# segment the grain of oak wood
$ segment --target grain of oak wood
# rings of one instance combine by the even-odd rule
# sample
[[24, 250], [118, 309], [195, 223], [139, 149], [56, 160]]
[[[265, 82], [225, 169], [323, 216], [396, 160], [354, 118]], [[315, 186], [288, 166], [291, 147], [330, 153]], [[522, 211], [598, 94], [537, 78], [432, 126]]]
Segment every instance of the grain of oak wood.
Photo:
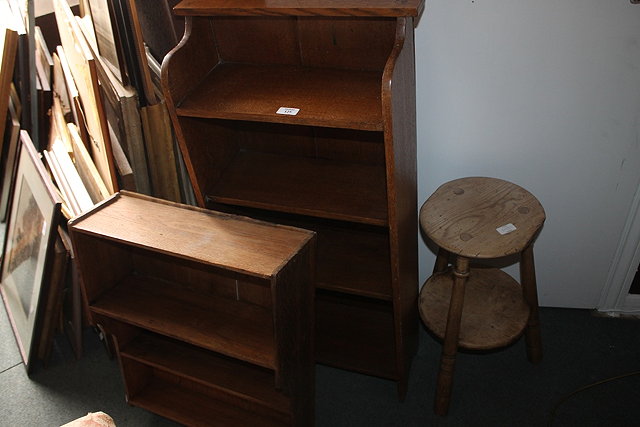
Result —
[[[247, 219], [239, 220], [233, 216], [195, 208], [182, 210], [180, 215], [175, 215], [175, 206], [169, 203], [163, 204], [138, 194], [122, 191], [111, 199], [110, 208], [95, 210], [88, 215], [76, 218], [73, 222], [75, 228], [92, 234], [96, 234], [118, 241], [124, 241], [136, 246], [156, 248], [160, 252], [203, 262], [216, 266], [222, 266], [233, 271], [244, 273], [248, 271], [266, 279], [276, 273], [291, 256], [312, 238], [312, 233], [288, 227], [275, 225]], [[128, 223], [129, 227], [121, 227], [122, 223]], [[181, 243], [189, 241], [188, 245]]]
[[[546, 217], [542, 205], [530, 192], [515, 184], [494, 178], [482, 177], [473, 177], [454, 180], [444, 184], [431, 195], [420, 210], [420, 223], [425, 233], [440, 247], [459, 256], [484, 259], [501, 257], [522, 252], [540, 228]], [[513, 224], [515, 230], [504, 235], [499, 233], [497, 229], [508, 224]]]

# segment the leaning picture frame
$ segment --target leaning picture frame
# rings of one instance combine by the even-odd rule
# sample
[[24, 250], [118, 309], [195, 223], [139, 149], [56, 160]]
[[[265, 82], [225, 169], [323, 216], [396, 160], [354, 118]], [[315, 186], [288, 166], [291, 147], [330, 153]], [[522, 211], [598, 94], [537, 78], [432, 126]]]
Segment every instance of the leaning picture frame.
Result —
[[46, 290], [52, 263], [52, 252], [54, 240], [60, 219], [61, 201], [37, 151], [27, 132], [23, 130], [20, 134], [20, 146], [11, 207], [5, 237], [5, 247], [2, 259], [0, 291], [27, 373], [31, 372], [33, 363], [38, 351], [37, 347], [40, 316], [41, 296]]

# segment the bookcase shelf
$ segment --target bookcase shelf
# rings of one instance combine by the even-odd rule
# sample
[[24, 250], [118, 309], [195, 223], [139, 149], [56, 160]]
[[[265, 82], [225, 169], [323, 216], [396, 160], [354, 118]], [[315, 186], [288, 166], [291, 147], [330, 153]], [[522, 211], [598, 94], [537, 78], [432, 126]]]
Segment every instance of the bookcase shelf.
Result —
[[[381, 72], [325, 69], [307, 67], [276, 65], [232, 64], [225, 63], [216, 66], [203, 82], [196, 86], [177, 107], [177, 114], [181, 116], [267, 122], [381, 131], [383, 126], [380, 95]], [[296, 108], [300, 110], [296, 115], [277, 114], [279, 107]]]
[[226, 298], [204, 295], [185, 290], [182, 286], [156, 279], [138, 276], [128, 276], [119, 284], [102, 295], [92, 306], [93, 312], [163, 335], [180, 340], [244, 361], [275, 370], [275, 346], [270, 310], [246, 302], [230, 300]]
[[[174, 8], [177, 14], [186, 16], [185, 36], [162, 62], [162, 87], [199, 206], [316, 231], [318, 240], [316, 259], [316, 361], [397, 381], [400, 398], [405, 395], [411, 361], [417, 347], [418, 315], [416, 146], [413, 24], [423, 10], [424, 0], [264, 1], [184, 0]], [[280, 107], [300, 109], [293, 114], [277, 114]]]
[[273, 372], [247, 363], [241, 363], [234, 359], [222, 357], [217, 354], [205, 351], [198, 347], [189, 345], [181, 341], [168, 339], [159, 335], [144, 333], [121, 350], [120, 356], [172, 373], [176, 373], [192, 381], [221, 390], [231, 395], [268, 408], [273, 408], [283, 415], [289, 414], [291, 408], [290, 402], [281, 394], [274, 389]]
[[69, 224], [91, 322], [104, 329], [113, 342], [121, 365], [128, 402], [188, 425], [312, 425], [314, 418], [314, 356], [313, 351], [315, 234], [310, 231], [267, 223], [248, 218], [181, 205], [123, 191], [81, 216], [74, 218]]

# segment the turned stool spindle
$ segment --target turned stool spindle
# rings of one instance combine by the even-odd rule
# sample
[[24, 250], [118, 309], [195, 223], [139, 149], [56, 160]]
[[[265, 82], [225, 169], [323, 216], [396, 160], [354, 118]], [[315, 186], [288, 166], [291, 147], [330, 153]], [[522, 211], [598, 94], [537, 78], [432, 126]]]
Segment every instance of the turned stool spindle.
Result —
[[[534, 364], [542, 359], [542, 347], [539, 328], [537, 292], [533, 254], [533, 240], [545, 221], [545, 212], [538, 200], [526, 190], [512, 183], [494, 178], [472, 177], [451, 181], [438, 188], [423, 205], [420, 212], [420, 224], [423, 232], [439, 247], [433, 274], [424, 285], [420, 293], [419, 306], [420, 315], [426, 327], [443, 340], [442, 354], [436, 389], [435, 412], [441, 416], [447, 413], [451, 395], [455, 359], [458, 348], [485, 350], [507, 346], [525, 333], [528, 358]], [[470, 268], [471, 260], [504, 258], [511, 255], [519, 255], [521, 284], [498, 268]], [[453, 258], [453, 266], [449, 267], [449, 258]]]

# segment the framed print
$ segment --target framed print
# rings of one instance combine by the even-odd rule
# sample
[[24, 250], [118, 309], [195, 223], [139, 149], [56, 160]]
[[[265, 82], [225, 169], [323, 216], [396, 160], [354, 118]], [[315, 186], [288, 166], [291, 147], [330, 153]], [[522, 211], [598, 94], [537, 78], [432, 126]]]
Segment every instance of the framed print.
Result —
[[16, 93], [14, 91], [15, 97], [11, 95], [9, 100], [6, 127], [5, 125], [4, 145], [0, 160], [0, 172], [2, 179], [0, 186], [0, 222], [5, 223], [7, 219], [8, 209], [12, 192], [12, 187], [14, 180], [15, 165], [18, 149], [18, 144], [20, 129], [20, 114], [18, 111], [20, 108]]
[[32, 362], [37, 354], [38, 333], [41, 295], [48, 285], [51, 268], [51, 254], [60, 216], [61, 201], [27, 132], [23, 130], [20, 134], [20, 147], [13, 196], [5, 239], [5, 248], [2, 261], [0, 290], [27, 373], [31, 372]]
[[115, 22], [114, 12], [111, 4], [106, 0], [88, 0], [90, 8], [90, 13], [96, 37], [99, 54], [106, 62], [110, 69], [123, 85], [129, 84], [124, 63], [120, 41]]
[[[7, 2], [2, 2], [0, 5], [0, 120], [0, 136], [4, 135], [4, 118], [7, 112], [8, 102], [10, 95], [10, 88], [14, 72], [14, 67], [18, 41], [18, 33], [13, 28], [13, 24], [11, 20], [12, 15]], [[3, 143], [0, 140], [0, 151]]]

